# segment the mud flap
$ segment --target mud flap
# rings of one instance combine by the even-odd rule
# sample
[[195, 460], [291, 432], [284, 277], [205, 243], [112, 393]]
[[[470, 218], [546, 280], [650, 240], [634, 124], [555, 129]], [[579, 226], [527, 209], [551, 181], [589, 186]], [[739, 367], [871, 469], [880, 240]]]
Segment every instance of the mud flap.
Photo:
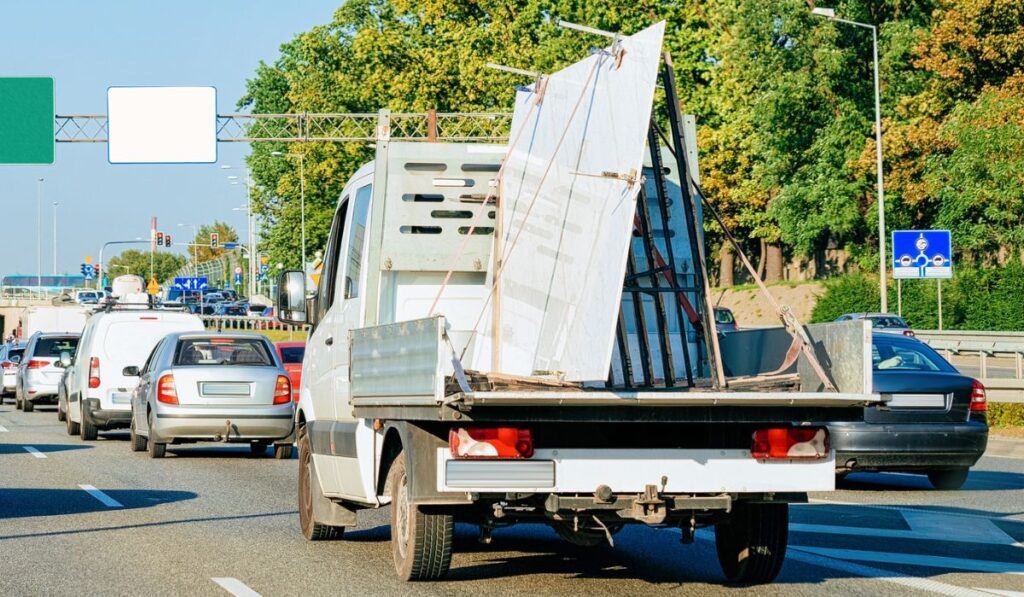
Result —
[[314, 484], [312, 488], [312, 513], [314, 521], [321, 524], [338, 527], [347, 527], [356, 526], [357, 519], [355, 512], [325, 497], [319, 482], [316, 470], [315, 460], [310, 459], [310, 481]]

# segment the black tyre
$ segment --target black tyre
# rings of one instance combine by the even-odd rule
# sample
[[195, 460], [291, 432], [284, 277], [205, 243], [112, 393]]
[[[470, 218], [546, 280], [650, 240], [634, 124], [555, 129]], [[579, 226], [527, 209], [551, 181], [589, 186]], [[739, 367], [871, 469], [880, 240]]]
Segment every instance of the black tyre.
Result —
[[22, 410], [22, 403], [21, 399], [16, 396], [15, 400], [15, 404], [16, 410]]
[[65, 421], [67, 414], [66, 416], [66, 412], [61, 406], [61, 404], [62, 403], [58, 402], [57, 415], [58, 421], [61, 422]]
[[299, 520], [301, 532], [308, 541], [321, 541], [337, 539], [343, 534], [344, 528], [323, 524], [316, 521], [313, 514], [313, 491], [319, 491], [318, 487], [314, 488], [315, 470], [308, 438], [302, 429], [299, 438], [299, 465], [298, 486]]
[[932, 486], [938, 490], [956, 490], [961, 488], [968, 478], [969, 468], [956, 468], [958, 469], [940, 470], [931, 471], [927, 473], [928, 478]]
[[274, 446], [274, 458], [280, 460], [284, 460], [291, 459], [293, 454], [293, 446], [289, 444], [279, 444]]
[[65, 419], [67, 435], [72, 436], [79, 435], [80, 431], [79, 424], [74, 422], [71, 417], [69, 412], [67, 413]]
[[251, 442], [249, 445], [251, 454], [254, 456], [261, 456], [265, 455], [267, 450], [268, 444], [263, 442]]
[[22, 404], [22, 410], [25, 412], [33, 412], [34, 410], [34, 403], [28, 400], [24, 400]]
[[95, 441], [98, 437], [98, 428], [90, 422], [83, 409], [81, 418], [80, 429], [80, 436], [83, 441]]
[[729, 582], [742, 585], [753, 585], [771, 583], [778, 574], [784, 561], [788, 537], [788, 504], [747, 504], [742, 502], [734, 504], [731, 518], [715, 525], [716, 550], [721, 567]]
[[387, 480], [387, 492], [391, 497], [391, 544], [396, 573], [404, 581], [440, 579], [445, 576], [450, 566], [452, 553], [454, 530], [454, 517], [449, 514], [427, 514], [409, 502], [409, 489], [404, 450], [396, 458], [389, 472]]
[[149, 432], [149, 437], [147, 441], [147, 449], [148, 453], [151, 458], [162, 458], [165, 456], [166, 448], [166, 443], [161, 443], [154, 441], [152, 418], [151, 412], [148, 416]]
[[137, 435], [135, 420], [133, 415], [130, 425], [130, 444], [132, 452], [142, 452], [147, 450], [148, 445], [147, 438], [138, 434]]

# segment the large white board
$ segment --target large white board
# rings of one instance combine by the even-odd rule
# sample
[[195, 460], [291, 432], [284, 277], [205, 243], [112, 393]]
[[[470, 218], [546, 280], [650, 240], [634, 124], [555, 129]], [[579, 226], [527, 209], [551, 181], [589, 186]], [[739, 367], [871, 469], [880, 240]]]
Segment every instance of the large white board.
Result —
[[107, 94], [108, 140], [108, 158], [110, 163], [212, 163], [217, 161], [217, 130], [216, 91], [214, 87], [110, 87]]
[[532, 88], [517, 93], [509, 152], [501, 180], [500, 210], [501, 230], [496, 242], [502, 264], [492, 308], [498, 312], [484, 314], [470, 365], [471, 369], [521, 375], [555, 371], [576, 382], [607, 379], [634, 214], [665, 26], [660, 22], [548, 77], [540, 90]]

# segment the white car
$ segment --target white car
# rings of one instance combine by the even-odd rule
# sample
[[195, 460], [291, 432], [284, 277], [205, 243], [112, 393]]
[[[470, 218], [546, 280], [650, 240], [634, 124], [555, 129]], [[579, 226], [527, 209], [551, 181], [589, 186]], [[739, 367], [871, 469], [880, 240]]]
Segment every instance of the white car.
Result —
[[59, 362], [60, 357], [63, 353], [75, 351], [80, 337], [78, 333], [50, 333], [36, 332], [30, 338], [18, 367], [16, 390], [16, 408], [30, 413], [36, 404], [53, 404], [57, 402], [58, 386], [64, 371]]
[[77, 290], [74, 299], [76, 303], [86, 305], [97, 305], [103, 296], [102, 292], [97, 290]]
[[23, 343], [13, 342], [0, 347], [0, 367], [2, 367], [2, 391], [0, 391], [0, 402], [2, 402], [2, 398], [8, 396], [14, 396], [16, 387], [18, 365], [22, 357], [26, 345]]
[[123, 368], [131, 366], [141, 366], [156, 344], [169, 333], [184, 331], [204, 331], [203, 322], [196, 316], [191, 314], [125, 306], [99, 312], [92, 316], [84, 329], [81, 342], [73, 360], [69, 358], [63, 363], [72, 369], [68, 374], [58, 402], [58, 418], [65, 421], [68, 435], [79, 435], [84, 440], [95, 440], [100, 430], [109, 430], [128, 427], [131, 417], [131, 396], [139, 378], [123, 375]]

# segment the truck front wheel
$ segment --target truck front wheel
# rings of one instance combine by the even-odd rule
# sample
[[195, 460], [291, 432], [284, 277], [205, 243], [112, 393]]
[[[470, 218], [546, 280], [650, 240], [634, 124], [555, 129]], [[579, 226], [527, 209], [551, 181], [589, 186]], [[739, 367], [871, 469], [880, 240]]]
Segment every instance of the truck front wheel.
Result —
[[391, 544], [396, 571], [402, 580], [434, 580], [444, 577], [450, 567], [454, 534], [454, 517], [449, 514], [426, 514], [410, 502], [406, 455], [403, 450], [397, 456], [389, 472], [386, 484], [391, 500]]
[[765, 584], [773, 581], [781, 569], [784, 560], [788, 538], [788, 504], [764, 503], [751, 504], [739, 502], [734, 504], [730, 518], [715, 525], [716, 549], [721, 568], [729, 581], [736, 584], [747, 585]]
[[320, 492], [319, 485], [313, 486], [316, 482], [316, 473], [308, 436], [303, 428], [300, 432], [298, 443], [299, 447], [299, 465], [298, 486], [299, 518], [300, 528], [303, 535], [308, 541], [319, 541], [337, 539], [342, 535], [344, 528], [324, 524], [316, 521], [314, 517], [313, 492]]

